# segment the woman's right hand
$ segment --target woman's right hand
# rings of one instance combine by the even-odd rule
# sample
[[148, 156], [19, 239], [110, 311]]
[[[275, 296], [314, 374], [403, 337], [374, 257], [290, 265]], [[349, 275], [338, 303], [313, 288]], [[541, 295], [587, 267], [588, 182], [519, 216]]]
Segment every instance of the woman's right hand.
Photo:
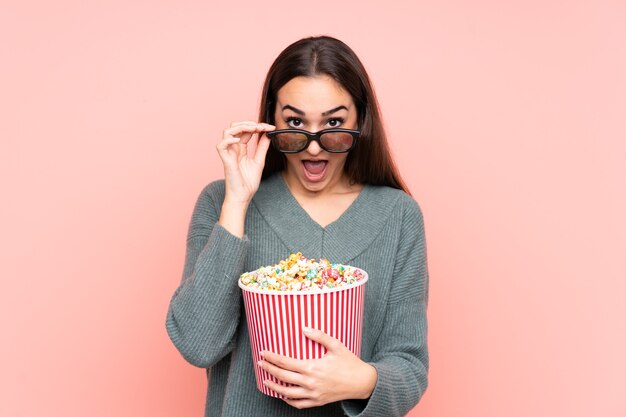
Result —
[[223, 138], [216, 147], [224, 166], [225, 184], [225, 204], [247, 206], [259, 187], [266, 156], [270, 143], [269, 139], [263, 133], [275, 129], [275, 126], [265, 123], [259, 123], [251, 121], [232, 122], [230, 128], [225, 129]]

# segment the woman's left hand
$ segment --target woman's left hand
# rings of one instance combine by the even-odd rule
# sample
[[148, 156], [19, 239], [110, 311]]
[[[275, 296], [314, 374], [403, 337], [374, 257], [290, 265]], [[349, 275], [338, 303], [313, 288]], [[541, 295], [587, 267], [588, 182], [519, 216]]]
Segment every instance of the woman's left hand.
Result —
[[310, 339], [326, 347], [327, 352], [323, 358], [307, 360], [298, 360], [266, 351], [261, 352], [263, 360], [259, 361], [258, 365], [279, 380], [295, 386], [284, 386], [269, 380], [265, 380], [265, 385], [285, 397], [285, 402], [298, 409], [319, 406], [332, 402], [349, 399], [369, 399], [377, 380], [377, 371], [373, 366], [363, 361], [355, 355], [338, 340], [319, 330], [311, 329], [305, 329], [304, 334]]

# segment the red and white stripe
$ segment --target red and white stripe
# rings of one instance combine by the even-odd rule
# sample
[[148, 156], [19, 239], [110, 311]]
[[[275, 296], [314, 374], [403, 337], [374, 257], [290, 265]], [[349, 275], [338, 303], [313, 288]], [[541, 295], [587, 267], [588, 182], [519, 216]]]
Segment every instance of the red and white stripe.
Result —
[[364, 272], [365, 278], [353, 286], [334, 289], [321, 293], [265, 291], [251, 289], [241, 284], [249, 333], [256, 379], [259, 390], [267, 395], [282, 398], [279, 394], [263, 385], [264, 379], [283, 384], [260, 368], [256, 364], [260, 359], [260, 352], [264, 350], [299, 359], [316, 359], [324, 356], [326, 349], [321, 345], [305, 337], [302, 331], [303, 326], [320, 330], [339, 340], [356, 355], [360, 357], [365, 284], [368, 275]]

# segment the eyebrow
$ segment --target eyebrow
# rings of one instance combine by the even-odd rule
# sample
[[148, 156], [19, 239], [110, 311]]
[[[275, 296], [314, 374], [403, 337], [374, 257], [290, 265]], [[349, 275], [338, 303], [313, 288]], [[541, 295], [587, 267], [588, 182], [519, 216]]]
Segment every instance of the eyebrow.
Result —
[[[282, 107], [282, 111], [289, 110], [291, 110], [297, 114], [302, 115], [303, 115], [307, 114], [303, 111], [290, 105], [286, 105]], [[348, 110], [346, 106], [342, 105], [340, 105], [340, 106], [324, 112], [323, 111], [322, 116], [327, 116], [336, 112], [343, 109]]]

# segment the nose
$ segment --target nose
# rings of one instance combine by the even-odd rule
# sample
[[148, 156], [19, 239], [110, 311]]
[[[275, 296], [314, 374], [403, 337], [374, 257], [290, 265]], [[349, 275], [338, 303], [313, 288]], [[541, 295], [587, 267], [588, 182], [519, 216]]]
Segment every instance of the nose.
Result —
[[308, 148], [307, 149], [307, 153], [308, 153], [314, 156], [319, 154], [322, 150], [317, 140], [312, 140], [309, 144]]

